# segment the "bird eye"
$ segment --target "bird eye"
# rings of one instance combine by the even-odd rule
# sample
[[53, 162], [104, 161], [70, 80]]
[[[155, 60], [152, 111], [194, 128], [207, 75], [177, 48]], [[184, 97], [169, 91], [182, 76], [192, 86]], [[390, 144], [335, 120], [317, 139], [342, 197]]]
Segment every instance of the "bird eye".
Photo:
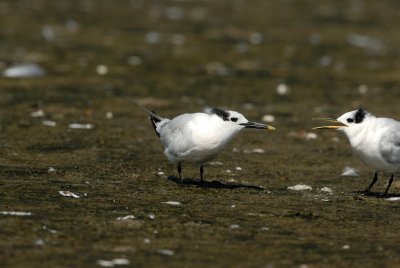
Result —
[[237, 122], [238, 120], [238, 118], [234, 117], [232, 117], [231, 120], [233, 122]]
[[354, 119], [350, 118], [348, 118], [347, 121], [349, 123], [353, 123], [354, 121]]

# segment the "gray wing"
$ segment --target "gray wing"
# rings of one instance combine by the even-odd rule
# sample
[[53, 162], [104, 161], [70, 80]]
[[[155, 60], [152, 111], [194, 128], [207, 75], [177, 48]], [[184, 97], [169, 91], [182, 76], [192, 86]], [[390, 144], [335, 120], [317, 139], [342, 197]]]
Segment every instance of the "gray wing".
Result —
[[174, 157], [178, 157], [183, 154], [185, 154], [189, 151], [196, 147], [191, 138], [193, 130], [190, 128], [188, 123], [191, 121], [190, 114], [183, 114], [171, 120], [164, 125], [160, 129], [160, 138], [165, 147], [169, 154], [173, 155]]
[[392, 125], [389, 130], [384, 133], [381, 140], [379, 150], [381, 155], [388, 163], [393, 164], [400, 165], [400, 124], [397, 122], [393, 120], [394, 121], [390, 122]]

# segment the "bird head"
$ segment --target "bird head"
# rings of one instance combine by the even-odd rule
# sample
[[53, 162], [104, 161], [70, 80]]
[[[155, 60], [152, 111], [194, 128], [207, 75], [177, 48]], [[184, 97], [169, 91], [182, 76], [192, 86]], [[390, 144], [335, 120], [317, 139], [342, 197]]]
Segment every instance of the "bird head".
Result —
[[332, 118], [316, 118], [313, 120], [320, 120], [328, 122], [335, 123], [335, 125], [334, 125], [315, 127], [312, 129], [337, 129], [337, 130], [345, 132], [347, 134], [360, 126], [361, 126], [370, 118], [374, 117], [373, 115], [364, 109], [363, 108], [359, 108], [358, 110], [351, 111], [344, 114], [337, 118], [338, 119]]
[[275, 130], [275, 128], [269, 125], [264, 124], [250, 121], [245, 118], [241, 113], [234, 111], [225, 111], [221, 109], [215, 108], [211, 110], [211, 113], [215, 114], [221, 118], [224, 122], [233, 128], [239, 130], [245, 128], [265, 129], [268, 130]]

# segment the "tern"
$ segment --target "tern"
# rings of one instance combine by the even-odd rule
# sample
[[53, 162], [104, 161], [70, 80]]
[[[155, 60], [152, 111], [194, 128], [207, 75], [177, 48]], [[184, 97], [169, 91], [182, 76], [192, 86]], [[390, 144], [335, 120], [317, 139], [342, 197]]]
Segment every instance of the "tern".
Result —
[[348, 112], [342, 115], [336, 119], [332, 118], [315, 118], [319, 120], [336, 123], [336, 125], [316, 127], [312, 129], [335, 129], [344, 133], [349, 140], [354, 153], [361, 161], [375, 169], [373, 180], [365, 192], [369, 193], [372, 187], [376, 182], [378, 178], [378, 172], [384, 172], [391, 173], [387, 188], [384, 193], [386, 196], [393, 181], [393, 174], [400, 170], [400, 122], [393, 119], [376, 117], [365, 109], [361, 108], [360, 109]]
[[203, 183], [203, 165], [207, 162], [216, 157], [219, 152], [226, 146], [228, 142], [238, 134], [241, 129], [248, 128], [274, 130], [276, 129], [271, 126], [247, 120], [241, 113], [234, 111], [227, 111], [218, 108], [214, 108], [208, 113], [186, 113], [178, 116], [172, 119], [162, 118], [153, 111], [146, 110], [149, 114], [152, 126], [165, 148], [164, 153], [170, 161], [176, 164], [179, 177], [182, 183], [182, 167], [183, 163], [199, 164], [200, 168], [200, 182]]

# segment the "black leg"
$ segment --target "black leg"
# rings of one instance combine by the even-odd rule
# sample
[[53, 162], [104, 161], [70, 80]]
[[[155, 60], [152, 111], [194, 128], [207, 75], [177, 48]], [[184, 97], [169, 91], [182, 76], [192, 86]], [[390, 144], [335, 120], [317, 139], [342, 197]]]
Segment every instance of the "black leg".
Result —
[[385, 195], [387, 195], [389, 189], [393, 181], [394, 174], [392, 174], [388, 182], [389, 183], [384, 194]]
[[182, 176], [181, 175], [182, 169], [180, 161], [178, 164], [177, 170], [178, 169], [179, 178], [181, 181], [182, 184]]
[[203, 167], [201, 164], [200, 169], [200, 182], [203, 183], [203, 175], [204, 169], [203, 171]]
[[373, 179], [371, 183], [367, 189], [366, 190], [367, 193], [369, 193], [372, 187], [376, 182], [378, 178], [378, 175], [376, 171]]

